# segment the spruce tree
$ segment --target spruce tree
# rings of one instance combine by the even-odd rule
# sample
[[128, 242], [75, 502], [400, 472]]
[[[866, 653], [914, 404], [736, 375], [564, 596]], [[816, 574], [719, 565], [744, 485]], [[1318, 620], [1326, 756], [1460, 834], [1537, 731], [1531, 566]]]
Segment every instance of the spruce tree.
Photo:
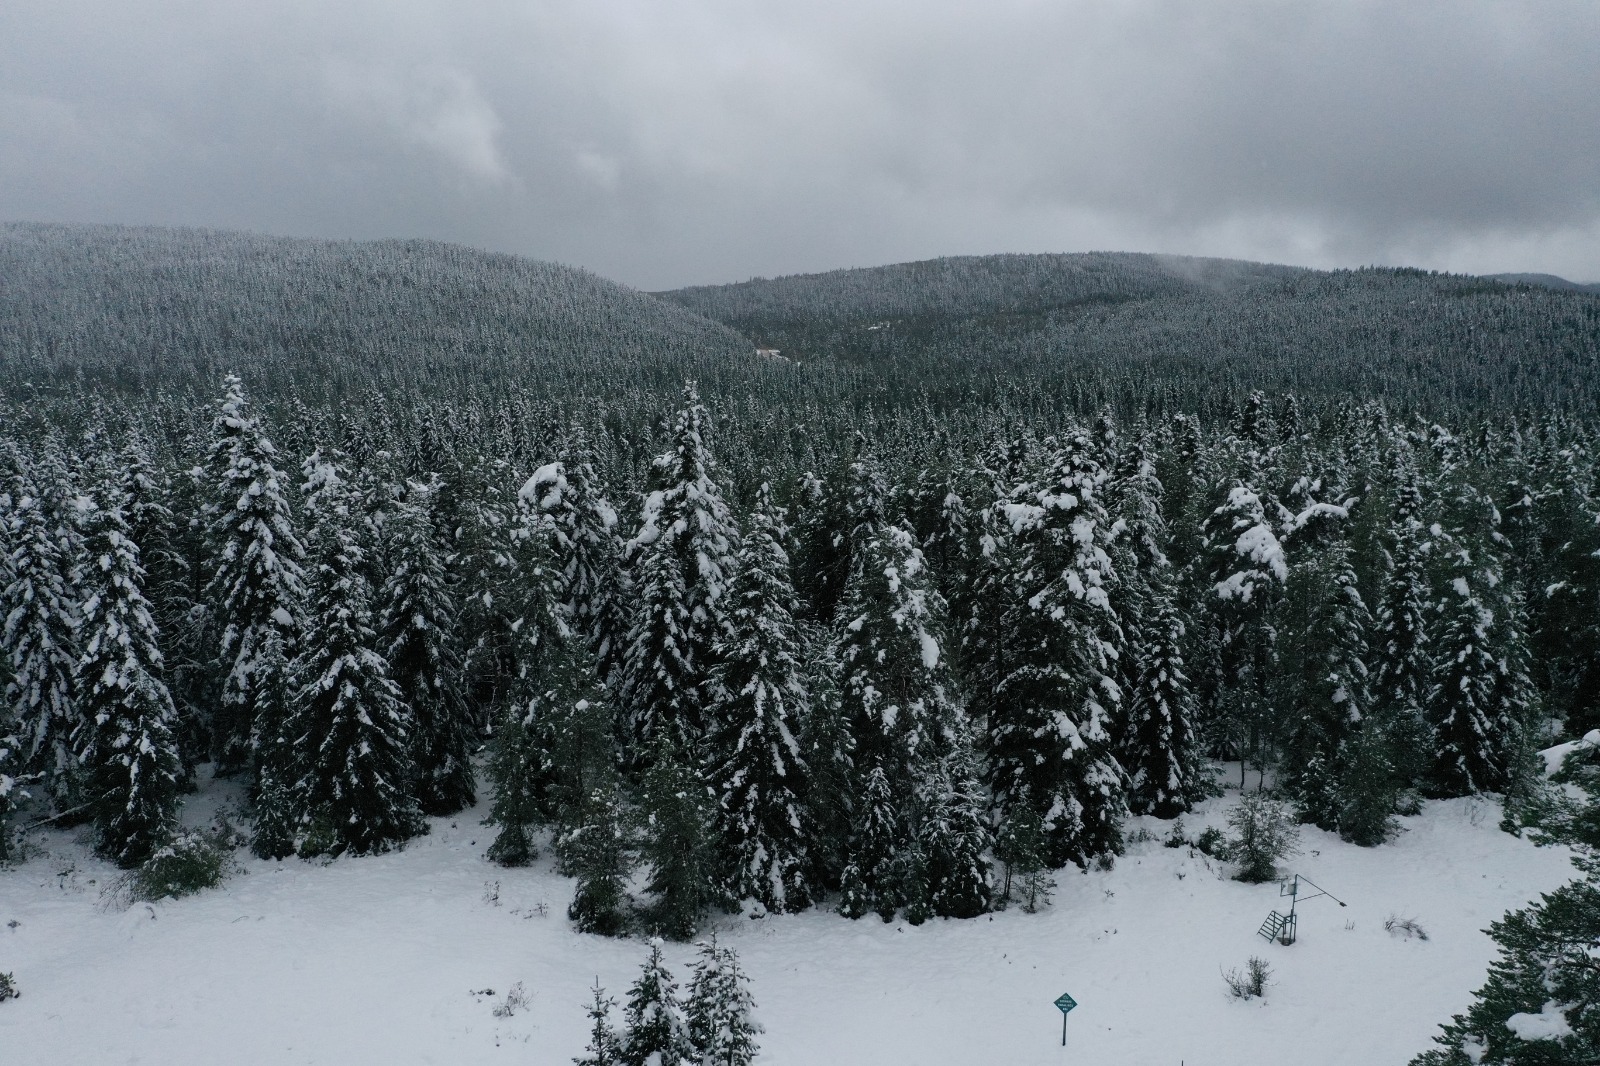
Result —
[[[1293, 567], [1280, 612], [1284, 651], [1274, 699], [1284, 710], [1284, 756], [1282, 769], [1284, 786], [1297, 803], [1303, 818], [1329, 830], [1338, 828], [1339, 792], [1352, 784], [1344, 773], [1348, 745], [1362, 729], [1371, 707], [1368, 696], [1367, 641], [1370, 617], [1360, 595], [1346, 543], [1341, 539], [1315, 555], [1303, 556]], [[1393, 789], [1385, 786], [1385, 794], [1392, 797]]]
[[797, 732], [809, 715], [809, 700], [796, 650], [799, 638], [789, 610], [794, 598], [787, 555], [781, 543], [781, 520], [765, 483], [761, 484], [728, 598], [731, 636], [718, 652], [718, 663], [710, 678], [711, 760], [708, 778], [717, 802], [719, 879], [730, 900], [752, 899], [773, 914], [803, 909], [810, 904], [808, 826], [804, 809], [806, 767]]
[[929, 909], [936, 916], [967, 919], [989, 911], [992, 897], [989, 862], [985, 856], [994, 842], [985, 817], [984, 800], [970, 741], [964, 731], [930, 783], [933, 794], [924, 801], [927, 814], [921, 832], [922, 852], [926, 859]]
[[1442, 556], [1437, 605], [1439, 624], [1430, 714], [1437, 742], [1432, 777], [1432, 791], [1442, 796], [1460, 796], [1482, 791], [1504, 791], [1509, 779], [1507, 756], [1515, 740], [1507, 732], [1508, 720], [1500, 706], [1502, 662], [1496, 653], [1496, 625], [1505, 623], [1504, 615], [1497, 619], [1491, 598], [1500, 578], [1497, 564], [1484, 539], [1472, 537], [1473, 530], [1458, 526]]
[[692, 383], [685, 387], [685, 405], [676, 418], [671, 449], [654, 460], [657, 488], [644, 498], [640, 531], [626, 547], [636, 577], [638, 609], [629, 632], [623, 670], [622, 699], [631, 717], [631, 738], [637, 757], [662, 736], [687, 748], [699, 745], [706, 727], [704, 679], [715, 662], [714, 648], [728, 637], [726, 597], [740, 538], [715, 477], [715, 467], [704, 437], [709, 418]]
[[537, 469], [520, 490], [519, 499], [525, 507], [533, 508], [547, 521], [554, 544], [555, 564], [560, 574], [560, 602], [573, 627], [589, 641], [599, 665], [601, 678], [609, 677], [624, 648], [627, 628], [618, 624], [624, 616], [625, 589], [621, 567], [622, 543], [617, 531], [618, 515], [603, 495], [591, 448], [581, 432], [574, 432], [565, 445], [558, 460]]
[[413, 798], [411, 749], [399, 692], [378, 646], [371, 590], [363, 571], [365, 551], [356, 534], [361, 515], [352, 512], [358, 502], [335, 465], [315, 453], [306, 462], [308, 504], [315, 517], [314, 541], [318, 557], [311, 622], [316, 641], [309, 641], [292, 664], [297, 683], [286, 731], [301, 759], [294, 792], [304, 820], [316, 838], [326, 832], [329, 852], [363, 854], [387, 851], [426, 829]]
[[80, 630], [82, 649], [76, 686], [82, 719], [77, 740], [95, 813], [95, 849], [101, 856], [125, 868], [139, 865], [165, 841], [176, 825], [180, 766], [174, 732], [176, 711], [161, 675], [163, 661], [150, 608], [141, 587], [145, 577], [137, 545], [130, 539], [123, 509], [125, 501], [115, 486], [103, 486], [101, 500], [89, 519], [88, 557], [82, 588], [84, 597]]
[[410, 723], [416, 797], [424, 814], [451, 815], [476, 802], [474, 774], [471, 759], [478, 742], [460, 689], [462, 666], [457, 635], [458, 613], [449, 560], [438, 541], [433, 504], [438, 484], [412, 481], [392, 511], [385, 532], [389, 565], [381, 596], [381, 646]]
[[1178, 610], [1172, 586], [1163, 586], [1154, 591], [1149, 616], [1140, 623], [1140, 642], [1129, 650], [1136, 663], [1134, 685], [1128, 699], [1130, 731], [1124, 758], [1129, 777], [1129, 802], [1131, 810], [1165, 819], [1177, 817], [1213, 791], [1196, 731], [1194, 703], [1182, 657], [1187, 628]]
[[847, 862], [841, 875], [839, 913], [855, 920], [875, 911], [885, 922], [892, 921], [906, 896], [902, 873], [902, 856], [907, 846], [908, 835], [887, 774], [880, 763], [873, 763], [865, 774], [864, 783], [855, 804], [855, 820], [847, 845]]
[[716, 875], [716, 849], [714, 800], [697, 769], [668, 740], [657, 743], [640, 787], [641, 852], [651, 871], [646, 888], [655, 897], [647, 916], [655, 931], [674, 940], [686, 941], [694, 935], [707, 908], [723, 900]]
[[677, 999], [677, 985], [663, 957], [661, 939], [650, 940], [650, 952], [639, 977], [630, 989], [625, 1013], [626, 1033], [623, 1039], [620, 1060], [627, 1066], [688, 1066], [696, 1061], [695, 1049], [690, 1039], [682, 1006]]
[[59, 479], [44, 476], [57, 487], [46, 497], [30, 479], [19, 479], [13, 493], [3, 639], [10, 666], [7, 697], [21, 745], [23, 771], [44, 775], [46, 788], [60, 813], [76, 810], [82, 803], [79, 758], [73, 739], [81, 720], [75, 685], [80, 657], [78, 585], [82, 544], [67, 512], [73, 499], [64, 495]]
[[1433, 543], [1423, 520], [1423, 503], [1414, 468], [1406, 468], [1396, 489], [1393, 512], [1384, 546], [1386, 567], [1385, 579], [1374, 623], [1372, 682], [1373, 719], [1390, 736], [1396, 781], [1401, 787], [1414, 789], [1422, 787], [1430, 770], [1435, 743], [1427, 716], [1432, 681], [1430, 596], [1428, 566]]
[[1121, 639], [1111, 601], [1115, 578], [1108, 550], [1112, 525], [1099, 499], [1103, 477], [1081, 432], [1056, 448], [1045, 480], [1020, 487], [1008, 509], [1019, 544], [1018, 584], [1024, 595], [1004, 622], [1015, 662], [999, 687], [1000, 709], [988, 724], [991, 784], [1003, 816], [1014, 804], [1029, 804], [1043, 820], [1048, 864], [1058, 867], [1070, 861], [1082, 865], [1121, 853], [1120, 825], [1126, 810], [1124, 771], [1113, 754], [1109, 727], [1122, 695], [1113, 677], [1115, 651]]
[[560, 835], [556, 845], [563, 871], [577, 879], [574, 896], [567, 914], [580, 932], [611, 936], [621, 935], [627, 927], [630, 902], [626, 886], [632, 867], [628, 836], [621, 801], [615, 785], [593, 788], [586, 797], [575, 824]]
[[1490, 966], [1488, 979], [1465, 1014], [1455, 1016], [1434, 1041], [1441, 1046], [1415, 1058], [1410, 1066], [1586, 1066], [1600, 1060], [1600, 971], [1595, 964], [1595, 954], [1600, 945], [1600, 867], [1591, 859], [1579, 863], [1586, 876], [1541, 897], [1537, 904], [1509, 913], [1489, 927], [1489, 934], [1499, 947], [1499, 956]]
[[270, 639], [280, 641], [292, 657], [297, 651], [305, 592], [301, 561], [305, 553], [296, 531], [282, 477], [275, 464], [276, 450], [248, 405], [240, 378], [230, 374], [216, 419], [204, 474], [206, 497], [203, 507], [208, 558], [206, 596], [211, 606], [219, 642], [217, 652], [222, 684], [212, 725], [212, 750], [220, 771], [236, 771], [250, 766], [262, 693], [280, 682], [262, 674], [262, 650]]
[[737, 954], [731, 949], [719, 947], [714, 934], [710, 941], [702, 943], [689, 986], [684, 1010], [688, 1035], [696, 1057], [693, 1061], [710, 1066], [750, 1066], [760, 1050], [756, 1038], [764, 1030], [753, 1016], [754, 1002], [749, 987], [749, 980], [739, 967]]
[[591, 1022], [589, 1042], [583, 1055], [573, 1059], [575, 1066], [617, 1066], [620, 1062], [620, 1040], [610, 1021], [610, 1011], [616, 1004], [615, 999], [607, 996], [597, 980], [593, 992], [592, 1002], [587, 1012]]

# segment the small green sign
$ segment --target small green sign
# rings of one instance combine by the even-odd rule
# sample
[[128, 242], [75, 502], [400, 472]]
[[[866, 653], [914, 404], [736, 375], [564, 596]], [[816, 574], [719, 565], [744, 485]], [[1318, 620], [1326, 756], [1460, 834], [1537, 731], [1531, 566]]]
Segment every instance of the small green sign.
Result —
[[1068, 994], [1064, 993], [1053, 1002], [1064, 1015], [1073, 1009], [1079, 1004]]

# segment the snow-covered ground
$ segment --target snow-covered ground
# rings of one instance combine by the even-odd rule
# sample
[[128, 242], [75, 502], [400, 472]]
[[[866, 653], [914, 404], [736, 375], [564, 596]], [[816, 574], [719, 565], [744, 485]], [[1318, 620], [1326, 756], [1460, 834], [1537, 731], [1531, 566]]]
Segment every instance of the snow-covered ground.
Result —
[[[1280, 902], [1277, 885], [1248, 886], [1225, 879], [1214, 860], [1152, 841], [1134, 843], [1112, 872], [1062, 872], [1053, 907], [1033, 916], [1014, 910], [969, 922], [851, 922], [826, 911], [757, 920], [727, 915], [712, 924], [749, 970], [765, 1032], [761, 1061], [777, 1064], [1146, 1064], [1200, 1066], [1400, 1064], [1427, 1047], [1438, 1023], [1466, 1006], [1494, 951], [1482, 930], [1490, 921], [1572, 876], [1565, 848], [1538, 848], [1498, 831], [1499, 810], [1479, 799], [1431, 803], [1392, 846], [1364, 851], [1311, 828], [1291, 866], [1349, 903], [1315, 899], [1301, 905], [1300, 943], [1287, 948], [1258, 939], [1255, 929]], [[144, 1063], [172, 1066], [267, 1063], [392, 1064], [566, 1063], [584, 1047], [588, 989], [596, 976], [620, 1001], [646, 953], [641, 941], [578, 936], [563, 917], [572, 887], [543, 861], [528, 870], [501, 870], [481, 857], [491, 835], [471, 814], [444, 820], [400, 854], [330, 863], [243, 861], [243, 870], [218, 891], [124, 910], [102, 904], [100, 891], [116, 874], [66, 833], [44, 833], [32, 859], [0, 874], [0, 971], [15, 971], [23, 997], [0, 1005], [0, 1061], [9, 1066]], [[1265, 1002], [1230, 1000], [1219, 970], [1240, 967], [1257, 954], [1274, 968]], [[1231, 796], [1185, 820], [1191, 835], [1222, 820]], [[1429, 939], [1405, 939], [1384, 931], [1389, 916], [1416, 919]], [[1064, 1050], [1054, 999], [1064, 991], [1077, 998]], [[493, 1013], [519, 982], [530, 1004], [506, 1019]], [[220, 791], [193, 798], [189, 820], [205, 820]], [[1165, 836], [1169, 824], [1136, 819], [1128, 828]], [[686, 963], [694, 949], [671, 944], [670, 957]]]

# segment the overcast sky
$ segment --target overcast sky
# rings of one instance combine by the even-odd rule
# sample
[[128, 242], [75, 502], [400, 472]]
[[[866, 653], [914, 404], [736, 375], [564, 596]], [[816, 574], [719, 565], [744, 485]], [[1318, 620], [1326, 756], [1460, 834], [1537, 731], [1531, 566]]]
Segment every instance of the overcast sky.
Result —
[[1545, 271], [1600, 282], [1600, 1], [1072, 2], [828, 0], [523, 0], [5, 0], [0, 5], [0, 219], [191, 224], [317, 237], [427, 236], [572, 263], [647, 289], [966, 253], [1108, 249], [1220, 255], [1315, 265], [1403, 264], [1474, 272]]

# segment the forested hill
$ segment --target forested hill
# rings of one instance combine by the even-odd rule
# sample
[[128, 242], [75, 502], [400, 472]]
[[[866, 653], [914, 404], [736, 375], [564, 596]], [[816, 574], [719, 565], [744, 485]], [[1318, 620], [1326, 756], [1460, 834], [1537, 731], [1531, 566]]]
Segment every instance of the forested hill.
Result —
[[43, 384], [80, 375], [100, 383], [134, 387], [198, 385], [209, 394], [223, 373], [239, 370], [262, 386], [293, 381], [299, 391], [407, 384], [438, 385], [460, 377], [476, 384], [500, 378], [555, 383], [603, 380], [618, 362], [660, 373], [662, 387], [673, 392], [708, 361], [750, 360], [748, 344], [736, 334], [683, 309], [579, 269], [431, 241], [352, 242], [293, 239], [206, 230], [0, 223], [0, 369], [5, 381]]
[[1327, 272], [1233, 261], [1136, 254], [1092, 253], [951, 258], [673, 291], [661, 295], [799, 360], [832, 359], [897, 375], [956, 384], [990, 374], [1032, 380], [1071, 379], [1108, 383], [1115, 394], [1171, 392], [1178, 406], [1258, 388], [1332, 399], [1382, 396], [1398, 406], [1437, 414], [1559, 408], [1592, 412], [1600, 394], [1600, 294], [1474, 277], [1389, 268]]

